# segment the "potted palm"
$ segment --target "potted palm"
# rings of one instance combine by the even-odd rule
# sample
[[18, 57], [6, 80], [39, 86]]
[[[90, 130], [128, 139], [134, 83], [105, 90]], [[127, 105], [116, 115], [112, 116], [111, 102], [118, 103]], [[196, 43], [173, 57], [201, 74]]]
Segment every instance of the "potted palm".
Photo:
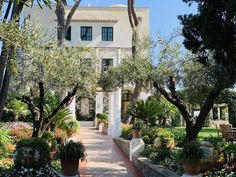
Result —
[[134, 123], [132, 128], [133, 132], [132, 131], [133, 135], [133, 138], [141, 138], [142, 134], [142, 130], [144, 125], [142, 124], [144, 123], [137, 121], [139, 122], [136, 122]]
[[129, 106], [126, 113], [127, 114], [133, 117], [143, 121], [146, 125], [149, 125], [149, 123], [154, 124], [157, 120], [157, 115], [159, 110], [158, 109], [158, 103], [155, 101], [157, 100], [149, 99], [146, 101], [140, 100], [132, 102]]
[[206, 150], [200, 147], [200, 145], [195, 143], [186, 143], [179, 155], [180, 161], [182, 162], [185, 173], [183, 176], [200, 176], [200, 170], [201, 160], [205, 158], [207, 154], [206, 155]]
[[80, 142], [76, 142], [70, 141], [70, 142], [60, 148], [59, 154], [59, 158], [61, 161], [61, 170], [63, 175], [68, 177], [77, 175], [79, 170], [79, 161], [82, 160], [82, 161], [86, 159], [86, 153], [84, 145]]

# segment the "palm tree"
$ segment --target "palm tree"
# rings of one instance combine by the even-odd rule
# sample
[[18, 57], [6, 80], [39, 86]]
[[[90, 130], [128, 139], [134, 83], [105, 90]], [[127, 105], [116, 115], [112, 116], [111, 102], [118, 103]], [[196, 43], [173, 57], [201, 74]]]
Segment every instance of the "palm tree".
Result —
[[155, 122], [156, 118], [157, 120], [157, 115], [159, 110], [158, 109], [158, 104], [156, 100], [148, 100], [146, 101], [140, 100], [136, 101], [135, 101], [130, 104], [127, 111], [127, 114], [135, 118], [137, 118], [143, 121], [147, 125], [151, 122], [149, 121]]

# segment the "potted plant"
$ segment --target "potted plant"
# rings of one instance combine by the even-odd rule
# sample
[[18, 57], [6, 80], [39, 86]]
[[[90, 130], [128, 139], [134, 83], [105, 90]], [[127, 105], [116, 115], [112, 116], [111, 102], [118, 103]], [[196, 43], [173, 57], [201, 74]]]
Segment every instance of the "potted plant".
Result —
[[102, 127], [104, 127], [108, 121], [108, 115], [105, 113], [99, 113], [96, 115], [97, 119], [98, 128], [101, 132], [102, 131]]
[[68, 138], [72, 137], [75, 133], [78, 133], [80, 129], [80, 125], [79, 121], [78, 121], [75, 119], [69, 119], [67, 120], [66, 120], [61, 124], [59, 128], [60, 128], [65, 131], [66, 131], [67, 135]]
[[157, 121], [157, 116], [159, 111], [158, 109], [158, 105], [157, 101], [152, 99], [148, 99], [147, 101], [139, 100], [132, 102], [129, 105], [127, 110], [126, 113], [128, 115], [143, 121], [146, 125], [153, 124]]
[[79, 161], [81, 160], [85, 160], [86, 158], [86, 153], [84, 145], [80, 142], [76, 142], [70, 141], [70, 142], [60, 148], [59, 157], [59, 158], [61, 161], [61, 166], [62, 174], [65, 176], [75, 176], [78, 174], [79, 166]]
[[132, 128], [133, 132], [132, 131], [133, 135], [133, 138], [141, 138], [143, 126], [144, 126], [143, 123], [138, 121], [139, 122], [136, 122], [134, 123]]
[[195, 176], [200, 175], [200, 170], [201, 160], [205, 158], [206, 156], [206, 150], [200, 147], [200, 145], [195, 143], [186, 143], [179, 155], [180, 161], [182, 162], [185, 173], [183, 176]]

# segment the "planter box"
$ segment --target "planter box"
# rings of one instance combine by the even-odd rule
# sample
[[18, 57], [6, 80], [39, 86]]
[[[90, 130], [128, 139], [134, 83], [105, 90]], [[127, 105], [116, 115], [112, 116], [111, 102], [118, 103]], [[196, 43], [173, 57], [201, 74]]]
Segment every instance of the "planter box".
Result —
[[114, 141], [125, 154], [129, 159], [130, 157], [130, 152], [131, 154], [130, 147], [130, 140], [126, 140], [122, 138], [115, 138], [113, 139]]
[[140, 157], [133, 155], [131, 156], [131, 154], [132, 151], [130, 147], [131, 147], [131, 142], [130, 140], [126, 140], [122, 138], [113, 138], [114, 141], [125, 154], [129, 159], [130, 157], [130, 155], [132, 159], [132, 163], [137, 167], [144, 176], [145, 177], [179, 177], [181, 176], [163, 166], [159, 165], [154, 165], [148, 158]]
[[80, 123], [80, 127], [94, 127], [95, 125], [94, 121], [79, 121]]
[[148, 158], [142, 157], [137, 157], [133, 156], [133, 163], [142, 173], [145, 177], [179, 177], [181, 176], [163, 166], [159, 165], [154, 165]]

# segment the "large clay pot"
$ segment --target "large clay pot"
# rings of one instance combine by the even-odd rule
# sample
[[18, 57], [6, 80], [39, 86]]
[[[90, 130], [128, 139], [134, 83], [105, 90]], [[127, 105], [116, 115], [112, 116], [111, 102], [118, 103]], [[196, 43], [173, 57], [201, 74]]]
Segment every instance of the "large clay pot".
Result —
[[183, 162], [183, 166], [185, 173], [185, 174], [190, 175], [199, 175], [200, 173], [200, 168], [201, 160], [197, 160], [195, 161], [185, 161]]
[[133, 132], [133, 138], [141, 138], [142, 134], [142, 130], [133, 129], [132, 134]]
[[65, 176], [76, 176], [78, 174], [79, 168], [79, 162], [78, 158], [77, 160], [63, 160], [61, 159], [62, 174]]

